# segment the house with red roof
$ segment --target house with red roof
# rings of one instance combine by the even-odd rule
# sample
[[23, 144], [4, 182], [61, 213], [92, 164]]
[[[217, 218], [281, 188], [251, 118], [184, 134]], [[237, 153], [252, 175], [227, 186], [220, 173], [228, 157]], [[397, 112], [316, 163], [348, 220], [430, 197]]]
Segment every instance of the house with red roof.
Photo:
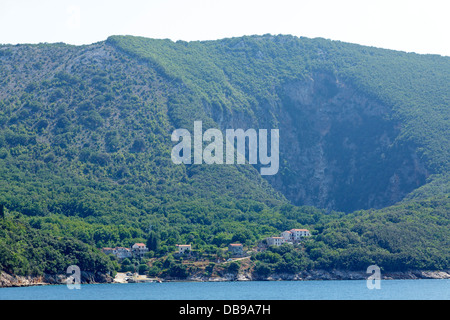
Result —
[[292, 235], [292, 240], [297, 241], [301, 240], [305, 237], [311, 236], [309, 230], [305, 229], [292, 229], [288, 231], [290, 231]]
[[136, 243], [132, 246], [131, 250], [134, 257], [142, 258], [149, 250], [148, 249], [144, 243]]

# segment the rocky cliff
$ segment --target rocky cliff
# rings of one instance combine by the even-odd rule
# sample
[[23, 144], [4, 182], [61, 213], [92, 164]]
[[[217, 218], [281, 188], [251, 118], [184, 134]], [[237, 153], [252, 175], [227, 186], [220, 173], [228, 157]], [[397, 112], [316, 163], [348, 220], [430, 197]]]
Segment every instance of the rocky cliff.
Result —
[[400, 201], [411, 191], [423, 185], [430, 173], [425, 164], [418, 155], [414, 144], [397, 141], [403, 124], [392, 117], [392, 107], [354, 88], [352, 84], [348, 83], [329, 73], [315, 73], [303, 80], [285, 81], [276, 88], [272, 100], [261, 101], [253, 117], [238, 110], [231, 112], [216, 110], [211, 106], [206, 105], [205, 111], [223, 128], [269, 128], [275, 125], [280, 131], [280, 174], [265, 177], [272, 185], [296, 205], [309, 205], [330, 210], [338, 210], [349, 212], [359, 209], [386, 207]]
[[[194, 275], [188, 278], [188, 281], [271, 281], [298, 281], [321, 280], [367, 280], [370, 275], [363, 271], [357, 271], [335, 270], [330, 271], [322, 270], [312, 270], [308, 271], [304, 271], [296, 274], [271, 274], [267, 276], [262, 276], [250, 273], [230, 274], [226, 274], [221, 277], [216, 277], [212, 278], [199, 276]], [[450, 279], [450, 270], [438, 271], [428, 271], [413, 270], [413, 271], [381, 273], [381, 280], [406, 280], [429, 279]]]
[[[52, 285], [63, 285], [67, 284], [67, 275], [52, 275], [46, 274], [42, 276], [27, 276], [11, 275], [5, 272], [0, 272], [0, 287], [24, 287], [29, 286]], [[97, 273], [93, 273], [81, 272], [81, 284], [104, 283], [112, 283], [113, 279], [111, 276]]]

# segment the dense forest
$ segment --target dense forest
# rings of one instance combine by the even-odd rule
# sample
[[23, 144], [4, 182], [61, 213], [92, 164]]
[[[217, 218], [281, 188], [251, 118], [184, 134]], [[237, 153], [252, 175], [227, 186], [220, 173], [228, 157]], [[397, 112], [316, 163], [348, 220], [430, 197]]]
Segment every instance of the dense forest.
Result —
[[[147, 257], [151, 263], [142, 269], [153, 275], [187, 275], [186, 267], [172, 256], [176, 244], [190, 243], [197, 255], [213, 260], [223, 257], [225, 248], [232, 242], [242, 243], [249, 251], [265, 238], [293, 228], [308, 228], [313, 236], [299, 246], [272, 248], [252, 256], [256, 273], [284, 272], [293, 273], [308, 269], [362, 270], [375, 263], [385, 270], [440, 270], [450, 268], [449, 195], [449, 146], [450, 59], [446, 57], [398, 52], [320, 39], [265, 35], [200, 42], [178, 42], [115, 35], [103, 42], [84, 46], [53, 44], [0, 46], [0, 202], [5, 208], [0, 224], [0, 269], [12, 274], [33, 275], [65, 273], [67, 266], [77, 264], [85, 271], [114, 272], [127, 268], [99, 251], [103, 247], [130, 246], [137, 242], [147, 243], [151, 250]], [[177, 128], [191, 129], [195, 120], [202, 120], [204, 128], [280, 128], [280, 172], [272, 177], [261, 177], [257, 165], [176, 165], [171, 160], [171, 132]]]

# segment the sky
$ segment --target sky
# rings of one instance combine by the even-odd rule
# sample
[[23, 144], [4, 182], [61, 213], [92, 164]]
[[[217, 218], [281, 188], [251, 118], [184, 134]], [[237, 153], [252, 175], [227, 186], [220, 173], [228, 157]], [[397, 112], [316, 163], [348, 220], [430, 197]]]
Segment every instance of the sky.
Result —
[[0, 0], [0, 44], [60, 42], [78, 45], [89, 44], [105, 40], [109, 35], [132, 35], [152, 38], [190, 41], [197, 40], [210, 40], [247, 35], [286, 34], [311, 38], [320, 37], [382, 48], [426, 54], [437, 54], [450, 56], [450, 0], [371, 0], [280, 0], [274, 1], [260, 0], [79, 0]]

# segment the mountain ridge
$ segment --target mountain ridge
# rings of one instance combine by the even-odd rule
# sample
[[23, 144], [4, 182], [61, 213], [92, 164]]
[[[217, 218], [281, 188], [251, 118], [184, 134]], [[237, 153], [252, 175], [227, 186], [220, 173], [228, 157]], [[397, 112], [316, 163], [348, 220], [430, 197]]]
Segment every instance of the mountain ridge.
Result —
[[[279, 119], [274, 114], [279, 115], [291, 103], [302, 108], [297, 110], [288, 110], [286, 117], [301, 114], [305, 120], [301, 124], [305, 129], [296, 124], [284, 129], [284, 133], [291, 131], [295, 126], [304, 140], [326, 143], [321, 137], [311, 137], [311, 135], [323, 136], [327, 126], [359, 125], [360, 135], [370, 123], [360, 124], [354, 121], [341, 121], [335, 124], [329, 123], [323, 127], [323, 122], [334, 116], [333, 109], [318, 114], [316, 106], [321, 104], [329, 108], [342, 108], [343, 102], [359, 93], [359, 101], [355, 101], [356, 106], [367, 104], [364, 108], [371, 107], [378, 116], [368, 113], [370, 120], [379, 122], [379, 127], [388, 126], [393, 133], [380, 131], [379, 136], [387, 135], [389, 140], [384, 145], [373, 145], [372, 149], [379, 148], [390, 149], [389, 144], [398, 144], [398, 148], [410, 148], [415, 154], [411, 154], [411, 166], [423, 166], [418, 178], [421, 182], [409, 185], [409, 192], [421, 185], [429, 174], [448, 171], [447, 159], [442, 153], [442, 158], [433, 151], [433, 160], [428, 156], [426, 150], [432, 146], [445, 154], [449, 149], [449, 141], [447, 135], [440, 135], [441, 146], [435, 146], [436, 138], [425, 138], [416, 132], [426, 129], [426, 135], [433, 136], [441, 134], [427, 128], [437, 125], [446, 133], [449, 125], [445, 107], [448, 100], [448, 91], [445, 82], [450, 76], [448, 72], [449, 59], [442, 59], [445, 68], [439, 81], [435, 81], [442, 92], [434, 100], [442, 106], [436, 110], [428, 105], [434, 102], [425, 100], [427, 93], [422, 87], [415, 95], [415, 104], [404, 109], [405, 101], [396, 102], [404, 91], [410, 89], [397, 84], [398, 90], [393, 92], [390, 87], [399, 76], [394, 72], [405, 68], [420, 67], [414, 75], [406, 74], [410, 81], [425, 68], [419, 62], [407, 60], [394, 70], [376, 67], [369, 57], [380, 56], [383, 64], [391, 64], [389, 54], [395, 54], [392, 58], [419, 57], [415, 55], [357, 46], [365, 54], [359, 56], [353, 53], [346, 56], [341, 53], [336, 57], [331, 56], [336, 50], [335, 45], [340, 49], [346, 46], [353, 48], [350, 44], [330, 42], [319, 39], [317, 44], [314, 40], [302, 39], [286, 36], [273, 36], [267, 35], [260, 37], [245, 37], [206, 42], [172, 42], [168, 40], [154, 40], [137, 37], [110, 37], [107, 41], [127, 52], [148, 61], [176, 79], [181, 79], [195, 91], [202, 88], [198, 94], [205, 100], [192, 103], [191, 113], [200, 118], [199, 112], [200, 106], [221, 127], [249, 127], [248, 121], [255, 127], [280, 126]], [[353, 84], [355, 76], [351, 74], [353, 67], [339, 61], [347, 59], [364, 66], [365, 83], [369, 78], [366, 68], [370, 67], [389, 82], [381, 92], [375, 92], [363, 82], [362, 86]], [[333, 95], [347, 86], [351, 91], [339, 101], [330, 103], [326, 100], [334, 97], [319, 99], [325, 95]], [[230, 67], [238, 58], [249, 65], [247, 73], [232, 73], [242, 67]], [[176, 111], [182, 115], [180, 125], [188, 126], [193, 117], [181, 111]], [[312, 201], [296, 201], [291, 195], [290, 200], [298, 204], [317, 205], [321, 207], [328, 207], [323, 203]], [[308, 163], [292, 164], [286, 169], [297, 171], [308, 166]], [[277, 80], [275, 72], [281, 73], [284, 77], [288, 76], [293, 81]], [[419, 131], [417, 123], [404, 121], [405, 116], [416, 121], [420, 118], [422, 123]], [[214, 87], [204, 83], [200, 77], [214, 79]], [[244, 91], [250, 86], [261, 88], [262, 93], [252, 94], [259, 91], [250, 87], [251, 96]], [[281, 82], [291, 82], [291, 97], [286, 91], [286, 86]], [[311, 119], [323, 128], [308, 128]], [[304, 142], [301, 138], [289, 141], [289, 146]], [[423, 105], [431, 112], [425, 117], [421, 117]], [[393, 204], [407, 194], [404, 193], [393, 201], [384, 204]], [[270, 52], [263, 59], [260, 54], [263, 49]], [[311, 181], [311, 175], [302, 179], [303, 184]], [[303, 149], [299, 153], [324, 152]], [[347, 115], [355, 118], [360, 116], [362, 108], [354, 115]], [[333, 208], [348, 211], [352, 211], [339, 205]], [[188, 108], [189, 102], [181, 103], [182, 109]], [[326, 189], [330, 186], [322, 184], [315, 187]], [[248, 74], [252, 75], [256, 82], [248, 80]], [[396, 180], [396, 171], [388, 178]], [[301, 117], [286, 121], [303, 121]], [[379, 152], [378, 156], [384, 157], [387, 152]], [[349, 145], [352, 141], [337, 141]], [[433, 144], [426, 143], [425, 139], [431, 139]], [[419, 79], [416, 85], [421, 85], [424, 81]], [[435, 117], [442, 117], [438, 124]], [[381, 181], [374, 184], [380, 185], [386, 183]], [[411, 111], [417, 114], [411, 118]], [[329, 57], [326, 61], [324, 57], [327, 53]], [[237, 123], [239, 117], [245, 119]], [[358, 208], [370, 207], [366, 204]], [[191, 65], [190, 60], [198, 61]], [[276, 91], [277, 84], [281, 88]], [[386, 167], [394, 165], [390, 162]], [[417, 127], [412, 130], [407, 127]], [[182, 53], [177, 55], [178, 49]], [[428, 72], [434, 74], [435, 70]]]
[[[450, 58], [410, 54], [325, 40], [266, 35], [187, 43], [132, 37], [114, 36], [96, 44], [81, 46], [55, 44], [0, 46], [0, 202], [6, 205], [10, 216], [18, 214], [36, 233], [72, 237], [94, 247], [114, 246], [147, 241], [149, 224], [158, 235], [162, 245], [155, 254], [166, 255], [177, 242], [194, 243], [199, 249], [212, 254], [234, 240], [251, 246], [264, 237], [295, 227], [311, 228], [315, 238], [299, 261], [304, 268], [360, 268], [367, 263], [376, 262], [388, 269], [423, 268], [448, 268], [449, 253], [441, 248], [448, 248], [448, 211], [449, 121], [448, 117]], [[175, 165], [170, 161], [171, 133], [176, 128], [192, 129], [194, 120], [202, 120], [205, 128], [280, 128], [280, 173], [264, 180], [252, 165]], [[418, 244], [412, 230], [420, 230], [420, 220], [427, 216], [422, 244]], [[14, 262], [2, 260], [0, 264], [9, 271], [31, 272], [26, 265], [14, 269]], [[398, 242], [394, 236], [396, 232], [411, 240]], [[0, 243], [3, 249], [10, 245], [10, 240]], [[385, 236], [383, 226], [389, 226], [389, 234]], [[420, 251], [414, 245], [429, 248]]]

